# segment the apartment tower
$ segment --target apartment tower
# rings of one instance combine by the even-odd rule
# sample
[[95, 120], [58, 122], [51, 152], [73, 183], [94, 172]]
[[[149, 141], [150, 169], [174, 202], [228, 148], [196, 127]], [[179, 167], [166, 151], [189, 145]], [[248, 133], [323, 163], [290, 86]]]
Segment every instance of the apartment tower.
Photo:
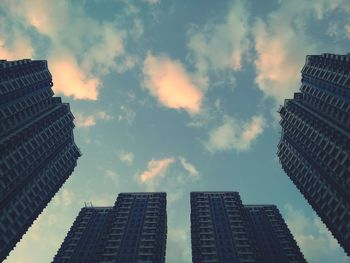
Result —
[[306, 57], [306, 62], [301, 72], [302, 76], [300, 91], [294, 94], [294, 99], [286, 99], [284, 104], [280, 109], [282, 132], [277, 154], [280, 160], [283, 169], [329, 229], [350, 257], [350, 54], [345, 55], [323, 54], [321, 55], [311, 55]]
[[73, 139], [74, 118], [67, 103], [62, 103], [60, 97], [53, 97], [52, 84], [52, 77], [48, 69], [46, 61], [32, 61], [28, 59], [16, 61], [0, 60], [0, 261], [4, 260], [9, 253], [67, 179], [72, 173], [78, 158], [81, 154]]
[[144, 262], [161, 263], [165, 263], [165, 255], [167, 231], [166, 193], [120, 193], [113, 207], [84, 207], [80, 212], [69, 232], [53, 260], [53, 262], [102, 262], [107, 263], [118, 262], [139, 263]]
[[305, 260], [276, 206], [272, 205], [243, 205], [238, 192], [191, 192], [191, 225], [192, 259], [193, 263], [253, 263], [257, 262], [262, 263], [305, 263]]

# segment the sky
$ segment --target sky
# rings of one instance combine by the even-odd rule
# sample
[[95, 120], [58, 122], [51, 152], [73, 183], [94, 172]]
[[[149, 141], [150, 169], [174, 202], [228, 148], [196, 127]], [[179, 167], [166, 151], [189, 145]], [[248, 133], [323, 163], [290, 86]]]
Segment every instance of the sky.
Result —
[[191, 263], [189, 192], [194, 191], [238, 191], [244, 204], [276, 204], [281, 212], [303, 253], [309, 263], [350, 262], [339, 245], [282, 169], [276, 154], [280, 133], [278, 109], [285, 98], [290, 98], [300, 85], [300, 72], [307, 54], [335, 53], [344, 54], [349, 52], [350, 40], [350, 0], [245, 0], [219, 1], [157, 0], [78, 0], [74, 1], [40, 0], [1, 0], [0, 5], [0, 58], [10, 60], [27, 58], [46, 60], [53, 77], [55, 95], [68, 102], [75, 117], [74, 140], [83, 153], [74, 172], [10, 254], [5, 263], [42, 263], [51, 261], [81, 208], [88, 202], [95, 206], [112, 206], [118, 193], [136, 191], [167, 191], [168, 232], [166, 263]]

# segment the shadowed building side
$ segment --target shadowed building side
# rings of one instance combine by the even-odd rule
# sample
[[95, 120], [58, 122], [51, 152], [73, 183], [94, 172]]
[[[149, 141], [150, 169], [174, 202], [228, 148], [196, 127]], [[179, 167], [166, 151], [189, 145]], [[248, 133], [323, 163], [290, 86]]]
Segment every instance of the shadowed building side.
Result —
[[108, 222], [108, 218], [111, 214], [113, 207], [83, 207], [80, 212], [73, 224], [60, 248], [57, 253], [53, 261], [54, 262], [88, 262], [94, 257], [97, 252], [100, 241], [102, 234], [105, 229]]
[[46, 61], [34, 61], [27, 60], [12, 61], [0, 60], [0, 67], [0, 261], [4, 260], [9, 253], [67, 179], [72, 173], [81, 154], [74, 142], [73, 131], [73, 117], [68, 104], [62, 103], [60, 98], [53, 96], [51, 75], [48, 70]]
[[86, 207], [82, 209], [69, 232], [57, 254], [54, 258], [53, 262], [102, 262], [106, 263], [119, 262], [138, 263], [142, 262], [165, 263], [165, 257], [167, 230], [166, 199], [166, 193], [120, 193], [113, 207]]
[[287, 99], [279, 111], [281, 117], [282, 135], [278, 147], [277, 153], [283, 169], [326, 225], [333, 235], [344, 249], [348, 256], [350, 256], [350, 54], [344, 55], [323, 54], [307, 56], [306, 63], [302, 70], [302, 83], [299, 92], [295, 93], [293, 99]]
[[251, 205], [247, 206], [243, 205], [238, 192], [191, 192], [191, 227], [192, 259], [193, 263], [244, 263], [252, 263], [256, 262], [263, 263], [279, 263], [283, 262], [296, 263], [305, 263], [306, 261], [301, 252], [288, 228], [276, 207], [272, 205]]

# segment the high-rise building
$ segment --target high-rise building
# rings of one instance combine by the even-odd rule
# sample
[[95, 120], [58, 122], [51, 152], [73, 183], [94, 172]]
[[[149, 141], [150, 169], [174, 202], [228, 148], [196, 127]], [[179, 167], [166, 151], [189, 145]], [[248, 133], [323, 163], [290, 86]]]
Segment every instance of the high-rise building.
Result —
[[62, 103], [60, 97], [53, 97], [52, 84], [52, 78], [45, 61], [32, 61], [26, 58], [25, 60], [13, 61], [0, 60], [0, 261], [4, 260], [9, 253], [73, 171], [81, 154], [74, 142], [73, 133], [73, 117], [68, 104]]
[[161, 263], [165, 263], [165, 255], [167, 231], [166, 193], [120, 193], [116, 201], [114, 207], [85, 207], [80, 212], [68, 234], [54, 258], [53, 262], [99, 262], [110, 263], [115, 262], [122, 263], [140, 263], [144, 262]]
[[243, 205], [238, 192], [191, 192], [191, 225], [192, 259], [193, 263], [251, 263], [255, 262], [264, 263], [279, 263], [283, 262], [304, 263], [306, 262], [301, 252], [283, 219], [276, 206], [272, 205]]
[[307, 56], [305, 65], [302, 70], [302, 76], [300, 92], [295, 93], [293, 99], [287, 99], [279, 111], [281, 118], [282, 133], [278, 148], [278, 156], [284, 170], [290, 178], [332, 233], [350, 257], [350, 54], [344, 55], [323, 54]]
[[100, 239], [109, 221], [109, 217], [114, 207], [85, 207], [82, 208], [73, 225], [69, 231], [56, 256], [53, 262], [90, 262], [98, 252]]

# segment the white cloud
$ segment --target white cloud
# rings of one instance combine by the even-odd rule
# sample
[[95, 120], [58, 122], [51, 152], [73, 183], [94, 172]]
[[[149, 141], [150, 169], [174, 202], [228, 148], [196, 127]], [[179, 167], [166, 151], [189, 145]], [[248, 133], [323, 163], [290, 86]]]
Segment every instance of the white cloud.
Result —
[[196, 177], [200, 174], [199, 173], [195, 166], [187, 161], [184, 157], [179, 157], [180, 162], [183, 167], [189, 174], [190, 175], [194, 177]]
[[203, 128], [201, 127], [205, 126], [206, 122], [202, 120], [194, 120], [188, 123], [187, 124], [188, 127], [199, 128]]
[[169, 108], [178, 109], [184, 109], [191, 113], [196, 113], [200, 112], [203, 95], [202, 90], [198, 87], [198, 83], [196, 77], [187, 72], [184, 67], [179, 61], [170, 59], [169, 57], [162, 55], [158, 56], [154, 56], [150, 53], [148, 53], [143, 66], [144, 82], [144, 86], [148, 89], [152, 96], [156, 97], [161, 104]]
[[122, 105], [120, 107], [120, 113], [118, 115], [118, 121], [126, 121], [129, 125], [132, 124], [136, 116], [136, 114], [135, 110], [128, 106]]
[[121, 151], [119, 154], [119, 160], [128, 165], [132, 165], [134, 160], [134, 154], [131, 152]]
[[143, 1], [148, 3], [149, 4], [154, 5], [155, 4], [159, 4], [160, 2], [160, 0], [143, 0]]
[[189, 33], [190, 37], [188, 44], [188, 46], [192, 53], [197, 70], [202, 75], [206, 75], [209, 69], [216, 71], [226, 69], [231, 69], [236, 71], [241, 69], [244, 58], [243, 57], [249, 52], [250, 42], [248, 37], [249, 29], [248, 21], [249, 15], [244, 5], [243, 1], [235, 1], [235, 3], [231, 6], [227, 15], [222, 23], [214, 24], [209, 23], [205, 25], [203, 29], [199, 30], [195, 29], [191, 29]]
[[[295, 209], [292, 205], [288, 204], [285, 206], [286, 212], [286, 222], [293, 235], [307, 260], [310, 262], [331, 262], [332, 257], [336, 252], [340, 252], [341, 249], [332, 235], [318, 217], [309, 218], [304, 215], [302, 211]], [[345, 254], [344, 257], [345, 260]]]
[[191, 250], [189, 226], [183, 227], [185, 226], [179, 226], [175, 227], [169, 227], [168, 230], [168, 236], [167, 247], [172, 248], [168, 250], [167, 249], [166, 258], [166, 262], [173, 263], [184, 262], [188, 262], [188, 263], [192, 262], [191, 259]]
[[138, 18], [134, 20], [134, 22], [133, 27], [131, 32], [132, 36], [136, 39], [138, 39], [142, 37], [144, 33], [144, 27], [141, 19]]
[[106, 169], [108, 170], [105, 171], [105, 176], [114, 180], [118, 177], [118, 174], [115, 172], [111, 170]]
[[74, 198], [74, 193], [73, 191], [69, 191], [69, 190], [65, 188], [62, 190], [61, 197], [62, 201], [64, 205], [70, 205], [72, 202]]
[[85, 114], [80, 112], [74, 113], [75, 119], [74, 121], [76, 126], [80, 128], [87, 128], [96, 125], [96, 121], [99, 120], [110, 120], [114, 118], [103, 111], [100, 111], [90, 115], [85, 115]]
[[345, 26], [346, 33], [348, 38], [350, 39], [350, 24]]
[[251, 145], [256, 139], [263, 131], [265, 126], [265, 120], [260, 116], [254, 116], [248, 121], [244, 123], [241, 123], [231, 117], [225, 116], [224, 120], [222, 125], [216, 128], [212, 129], [209, 133], [209, 140], [204, 144], [207, 150], [211, 152], [222, 151], [227, 151], [235, 149], [239, 151], [245, 151], [250, 149]]

